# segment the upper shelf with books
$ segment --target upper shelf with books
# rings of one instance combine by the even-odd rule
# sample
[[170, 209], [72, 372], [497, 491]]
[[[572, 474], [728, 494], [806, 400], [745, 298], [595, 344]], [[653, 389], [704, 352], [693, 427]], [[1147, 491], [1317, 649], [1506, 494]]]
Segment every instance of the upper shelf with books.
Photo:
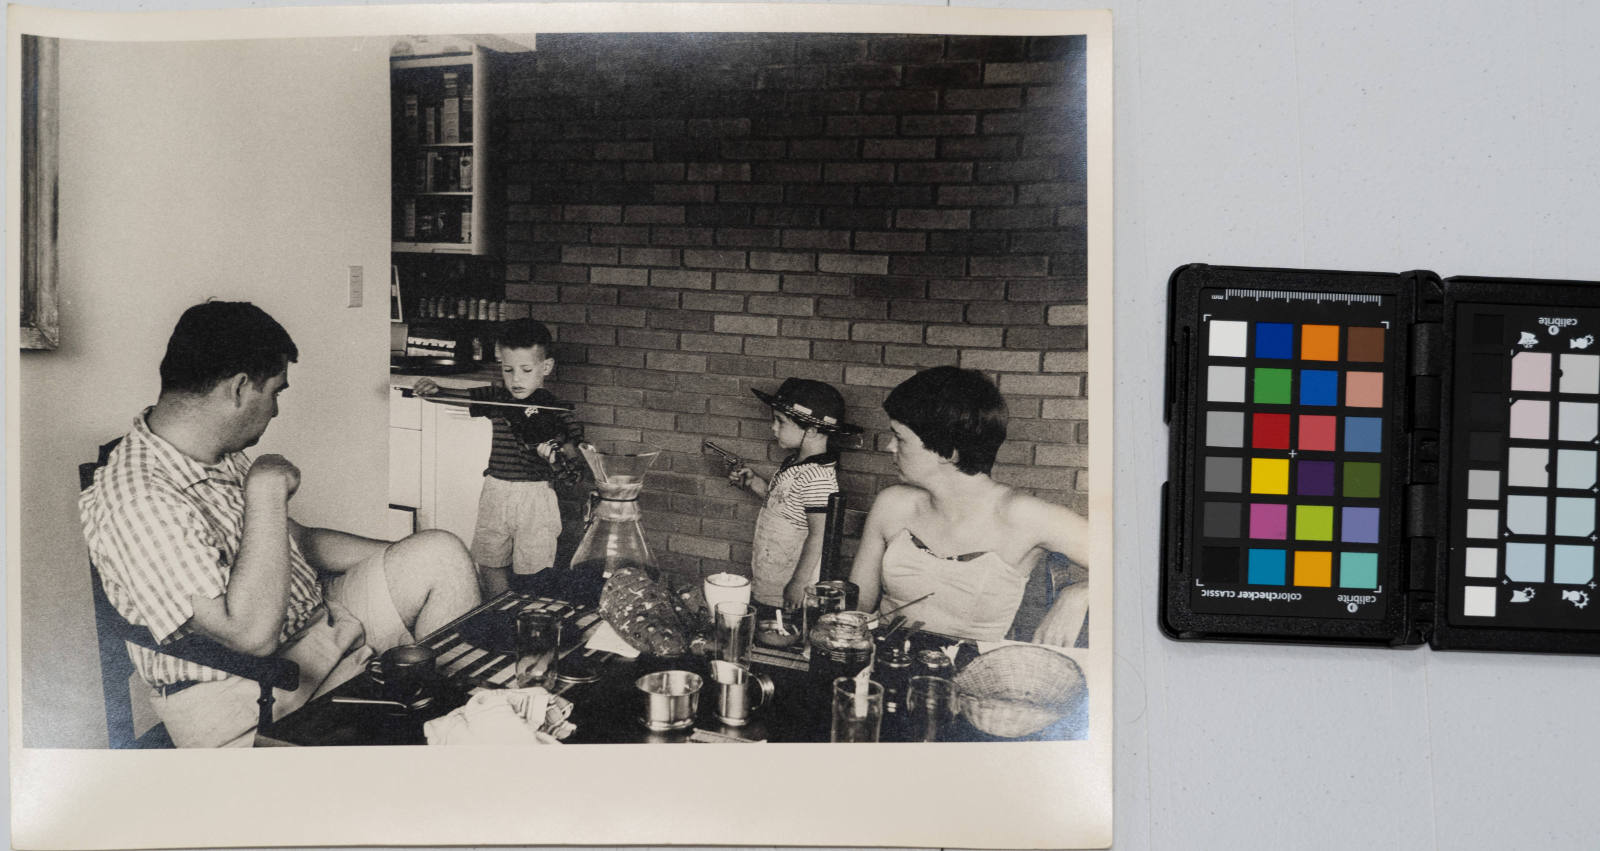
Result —
[[473, 47], [470, 53], [430, 56], [399, 56], [391, 58], [393, 252], [492, 254], [493, 208], [489, 201], [488, 105], [483, 94], [488, 89], [489, 53], [482, 47]]

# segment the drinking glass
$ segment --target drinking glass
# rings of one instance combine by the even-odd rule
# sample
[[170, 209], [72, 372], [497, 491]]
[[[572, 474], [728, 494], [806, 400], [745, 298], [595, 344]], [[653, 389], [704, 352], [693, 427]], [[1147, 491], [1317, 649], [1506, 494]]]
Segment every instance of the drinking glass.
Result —
[[909, 731], [909, 740], [916, 742], [940, 742], [943, 728], [955, 718], [955, 687], [953, 681], [942, 677], [926, 676], [915, 676], [910, 679], [907, 689], [905, 706]]
[[518, 688], [541, 686], [553, 691], [556, 687], [561, 628], [561, 619], [558, 613], [539, 611], [520, 612], [516, 617], [516, 655], [515, 681]]
[[840, 677], [833, 680], [831, 742], [878, 742], [883, 710], [883, 689], [880, 683], [873, 681], [864, 681], [854, 677]]
[[756, 624], [756, 608], [748, 603], [725, 602], [715, 605], [715, 635], [719, 658], [740, 665], [749, 665]]
[[748, 604], [751, 599], [751, 586], [749, 578], [736, 574], [724, 572], [717, 572], [705, 576], [703, 583], [703, 592], [709, 608], [714, 612], [719, 604], [726, 602]]
[[816, 624], [821, 615], [825, 614], [845, 611], [846, 595], [842, 589], [820, 584], [807, 585], [804, 591], [802, 614], [802, 625], [801, 637], [805, 651], [809, 656], [809, 639], [811, 630]]

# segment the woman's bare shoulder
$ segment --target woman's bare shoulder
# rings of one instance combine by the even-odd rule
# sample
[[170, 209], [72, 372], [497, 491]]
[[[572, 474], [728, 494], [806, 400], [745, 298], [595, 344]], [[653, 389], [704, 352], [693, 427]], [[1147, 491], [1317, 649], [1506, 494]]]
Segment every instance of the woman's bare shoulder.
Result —
[[1064, 506], [1016, 489], [1011, 488], [1002, 501], [1000, 506], [1003, 523], [1020, 531], [1027, 530], [1062, 529], [1075, 532], [1084, 524], [1085, 518]]
[[1003, 526], [1011, 531], [1014, 541], [1029, 541], [1038, 547], [1063, 553], [1076, 558], [1084, 543], [1089, 520], [1065, 505], [1043, 499], [1012, 487], [1000, 506]]
[[920, 488], [904, 484], [895, 484], [879, 492], [872, 505], [872, 513], [882, 518], [900, 518], [914, 513], [928, 504], [929, 500], [928, 492]]

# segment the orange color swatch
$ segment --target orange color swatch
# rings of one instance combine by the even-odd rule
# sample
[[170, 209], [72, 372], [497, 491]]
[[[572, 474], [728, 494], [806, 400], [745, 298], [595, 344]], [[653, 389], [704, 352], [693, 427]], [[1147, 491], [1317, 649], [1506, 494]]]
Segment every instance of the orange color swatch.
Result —
[[1293, 557], [1293, 584], [1297, 586], [1316, 587], [1331, 587], [1332, 554], [1328, 552], [1316, 552], [1296, 551]]
[[1315, 325], [1307, 324], [1301, 326], [1301, 358], [1305, 360], [1334, 361], [1339, 359], [1339, 343], [1340, 325]]

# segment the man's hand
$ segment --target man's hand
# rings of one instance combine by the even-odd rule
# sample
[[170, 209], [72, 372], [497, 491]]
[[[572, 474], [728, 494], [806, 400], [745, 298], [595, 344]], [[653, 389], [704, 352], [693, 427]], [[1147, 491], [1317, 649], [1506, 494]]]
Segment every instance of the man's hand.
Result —
[[301, 478], [299, 469], [280, 454], [265, 454], [254, 460], [246, 480], [246, 493], [276, 494], [281, 487], [282, 499], [286, 501], [294, 495], [298, 488]]
[[440, 386], [430, 378], [422, 377], [417, 380], [412, 388], [413, 395], [424, 397], [436, 394], [442, 390]]

